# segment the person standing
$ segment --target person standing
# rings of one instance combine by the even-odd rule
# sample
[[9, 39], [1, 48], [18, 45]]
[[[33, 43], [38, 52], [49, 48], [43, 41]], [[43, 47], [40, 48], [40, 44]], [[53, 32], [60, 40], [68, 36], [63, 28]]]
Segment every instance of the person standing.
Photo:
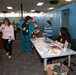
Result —
[[23, 20], [19, 23], [19, 27], [21, 30], [22, 43], [22, 46], [21, 53], [25, 53], [25, 54], [29, 52], [31, 52], [32, 48], [31, 50], [31, 43], [30, 39], [32, 35], [34, 28], [31, 22], [31, 17], [30, 16], [26, 16], [25, 19], [26, 20]]
[[34, 35], [35, 37], [39, 37], [40, 36], [40, 32], [39, 27], [36, 21], [33, 22], [34, 26]]
[[3, 46], [7, 53], [5, 54], [8, 55], [8, 58], [11, 58], [12, 54], [12, 45], [14, 38], [14, 31], [13, 27], [10, 23], [9, 19], [7, 18], [6, 17], [3, 21], [3, 23], [0, 28], [0, 31], [2, 31], [2, 38]]
[[49, 38], [52, 39], [52, 29], [51, 22], [48, 20], [47, 19], [46, 25], [44, 29], [44, 31], [43, 35], [45, 35]]

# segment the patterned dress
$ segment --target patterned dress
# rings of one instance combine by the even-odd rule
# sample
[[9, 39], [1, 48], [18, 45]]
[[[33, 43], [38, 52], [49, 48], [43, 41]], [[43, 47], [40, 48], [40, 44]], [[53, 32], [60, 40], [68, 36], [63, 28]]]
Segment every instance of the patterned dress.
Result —
[[[31, 23], [27, 26], [29, 26], [29, 33], [27, 35], [23, 35], [21, 30], [22, 43], [22, 47], [21, 52], [31, 52], [32, 51], [32, 47], [30, 39], [32, 35], [33, 30], [34, 32], [34, 27], [33, 23]], [[21, 26], [20, 25], [20, 27], [21, 27]]]

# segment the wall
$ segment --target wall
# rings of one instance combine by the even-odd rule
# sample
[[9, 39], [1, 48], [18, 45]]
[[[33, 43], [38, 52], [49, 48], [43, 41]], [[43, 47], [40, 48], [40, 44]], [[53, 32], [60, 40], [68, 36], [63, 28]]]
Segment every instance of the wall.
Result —
[[[15, 22], [19, 22], [20, 18], [21, 17], [8, 17], [10, 21], [10, 22], [15, 21]], [[4, 20], [4, 17], [0, 17], [0, 22], [3, 18]]]
[[39, 16], [34, 18], [35, 21], [37, 21], [41, 34], [43, 33], [44, 27], [46, 25], [46, 21], [49, 20], [49, 17], [46, 17], [49, 15], [45, 14], [41, 14], [43, 15], [39, 15]]
[[[53, 14], [53, 35], [58, 35], [59, 34], [59, 30], [61, 25], [61, 11], [66, 9], [70, 9], [69, 16], [69, 28], [68, 28], [71, 35], [73, 39], [76, 39], [76, 14], [75, 16], [76, 12], [76, 2], [75, 2], [71, 4], [70, 4], [55, 10], [47, 13], [48, 15], [52, 14]], [[50, 16], [48, 16], [48, 17], [49, 17]]]
[[[61, 24], [61, 11], [66, 9], [70, 9], [70, 10], [69, 14], [70, 12], [69, 17], [69, 28], [68, 28], [71, 35], [73, 39], [76, 39], [76, 14], [75, 16], [76, 12], [76, 2], [73, 3], [68, 5], [67, 5], [52, 11], [45, 14], [40, 15], [37, 17], [35, 17], [35, 21], [37, 21], [42, 35], [45, 24], [46, 26], [46, 21], [49, 20], [50, 20], [50, 15], [53, 14], [52, 21], [53, 31], [53, 35], [59, 35], [59, 31]], [[19, 17], [14, 17], [16, 18], [12, 17], [10, 18], [9, 18], [11, 22], [14, 21], [19, 22], [20, 17], [19, 19]], [[2, 19], [1, 17], [0, 20]]]
[[49, 20], [50, 20], [50, 15], [52, 14], [53, 15], [52, 20], [53, 34], [54, 36], [58, 36], [59, 35], [59, 31], [61, 24], [61, 14], [62, 10], [69, 9], [70, 9], [69, 14], [69, 28], [68, 28], [71, 35], [73, 39], [76, 39], [76, 14], [75, 16], [76, 12], [76, 2], [73, 3], [68, 5], [67, 5], [57, 9], [50, 12], [46, 13], [46, 15], [37, 17], [34, 19], [38, 22], [39, 26], [40, 29], [42, 34], [43, 31], [42, 31], [44, 28], [42, 24], [42, 19], [44, 19], [44, 24], [43, 22], [44, 26], [46, 25], [46, 21]]

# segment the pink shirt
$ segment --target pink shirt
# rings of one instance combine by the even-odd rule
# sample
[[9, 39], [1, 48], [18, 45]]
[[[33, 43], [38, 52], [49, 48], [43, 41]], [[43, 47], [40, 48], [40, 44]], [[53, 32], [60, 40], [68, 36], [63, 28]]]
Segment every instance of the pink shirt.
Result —
[[9, 36], [11, 36], [11, 39], [14, 40], [14, 30], [12, 25], [8, 26], [5, 26], [5, 24], [2, 24], [0, 28], [0, 31], [2, 31], [2, 38], [5, 39], [9, 39]]

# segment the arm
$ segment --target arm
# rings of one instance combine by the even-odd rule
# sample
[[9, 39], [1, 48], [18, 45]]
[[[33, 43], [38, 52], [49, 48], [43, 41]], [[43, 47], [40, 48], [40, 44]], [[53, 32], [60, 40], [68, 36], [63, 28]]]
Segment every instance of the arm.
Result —
[[47, 35], [45, 29], [46, 31], [46, 27], [45, 25], [44, 30], [42, 34], [42, 37], [46, 37], [44, 36]]
[[58, 37], [55, 39], [55, 43], [62, 47], [64, 46], [64, 43], [60, 42], [62, 38], [61, 37], [60, 35], [59, 37]]
[[29, 25], [29, 33], [30, 37], [31, 37], [34, 31], [34, 25], [35, 24], [31, 23]]
[[23, 31], [25, 31], [23, 27], [22, 29], [22, 25], [24, 24], [24, 20], [23, 20], [19, 23], [18, 28], [19, 28]]
[[64, 43], [61, 43], [56, 40], [55, 39], [55, 43], [62, 47], [64, 46]]
[[21, 30], [24, 31], [25, 31], [24, 28], [20, 27]]
[[11, 40], [14, 40], [14, 29], [12, 25], [10, 25], [11, 37], [10, 41]]
[[41, 30], [38, 29], [34, 30], [34, 34], [38, 34], [40, 31]]
[[19, 23], [18, 28], [23, 29], [21, 28], [24, 22], [24, 20], [23, 20]]
[[5, 27], [6, 26], [2, 24], [0, 28], [0, 31], [2, 31]]

